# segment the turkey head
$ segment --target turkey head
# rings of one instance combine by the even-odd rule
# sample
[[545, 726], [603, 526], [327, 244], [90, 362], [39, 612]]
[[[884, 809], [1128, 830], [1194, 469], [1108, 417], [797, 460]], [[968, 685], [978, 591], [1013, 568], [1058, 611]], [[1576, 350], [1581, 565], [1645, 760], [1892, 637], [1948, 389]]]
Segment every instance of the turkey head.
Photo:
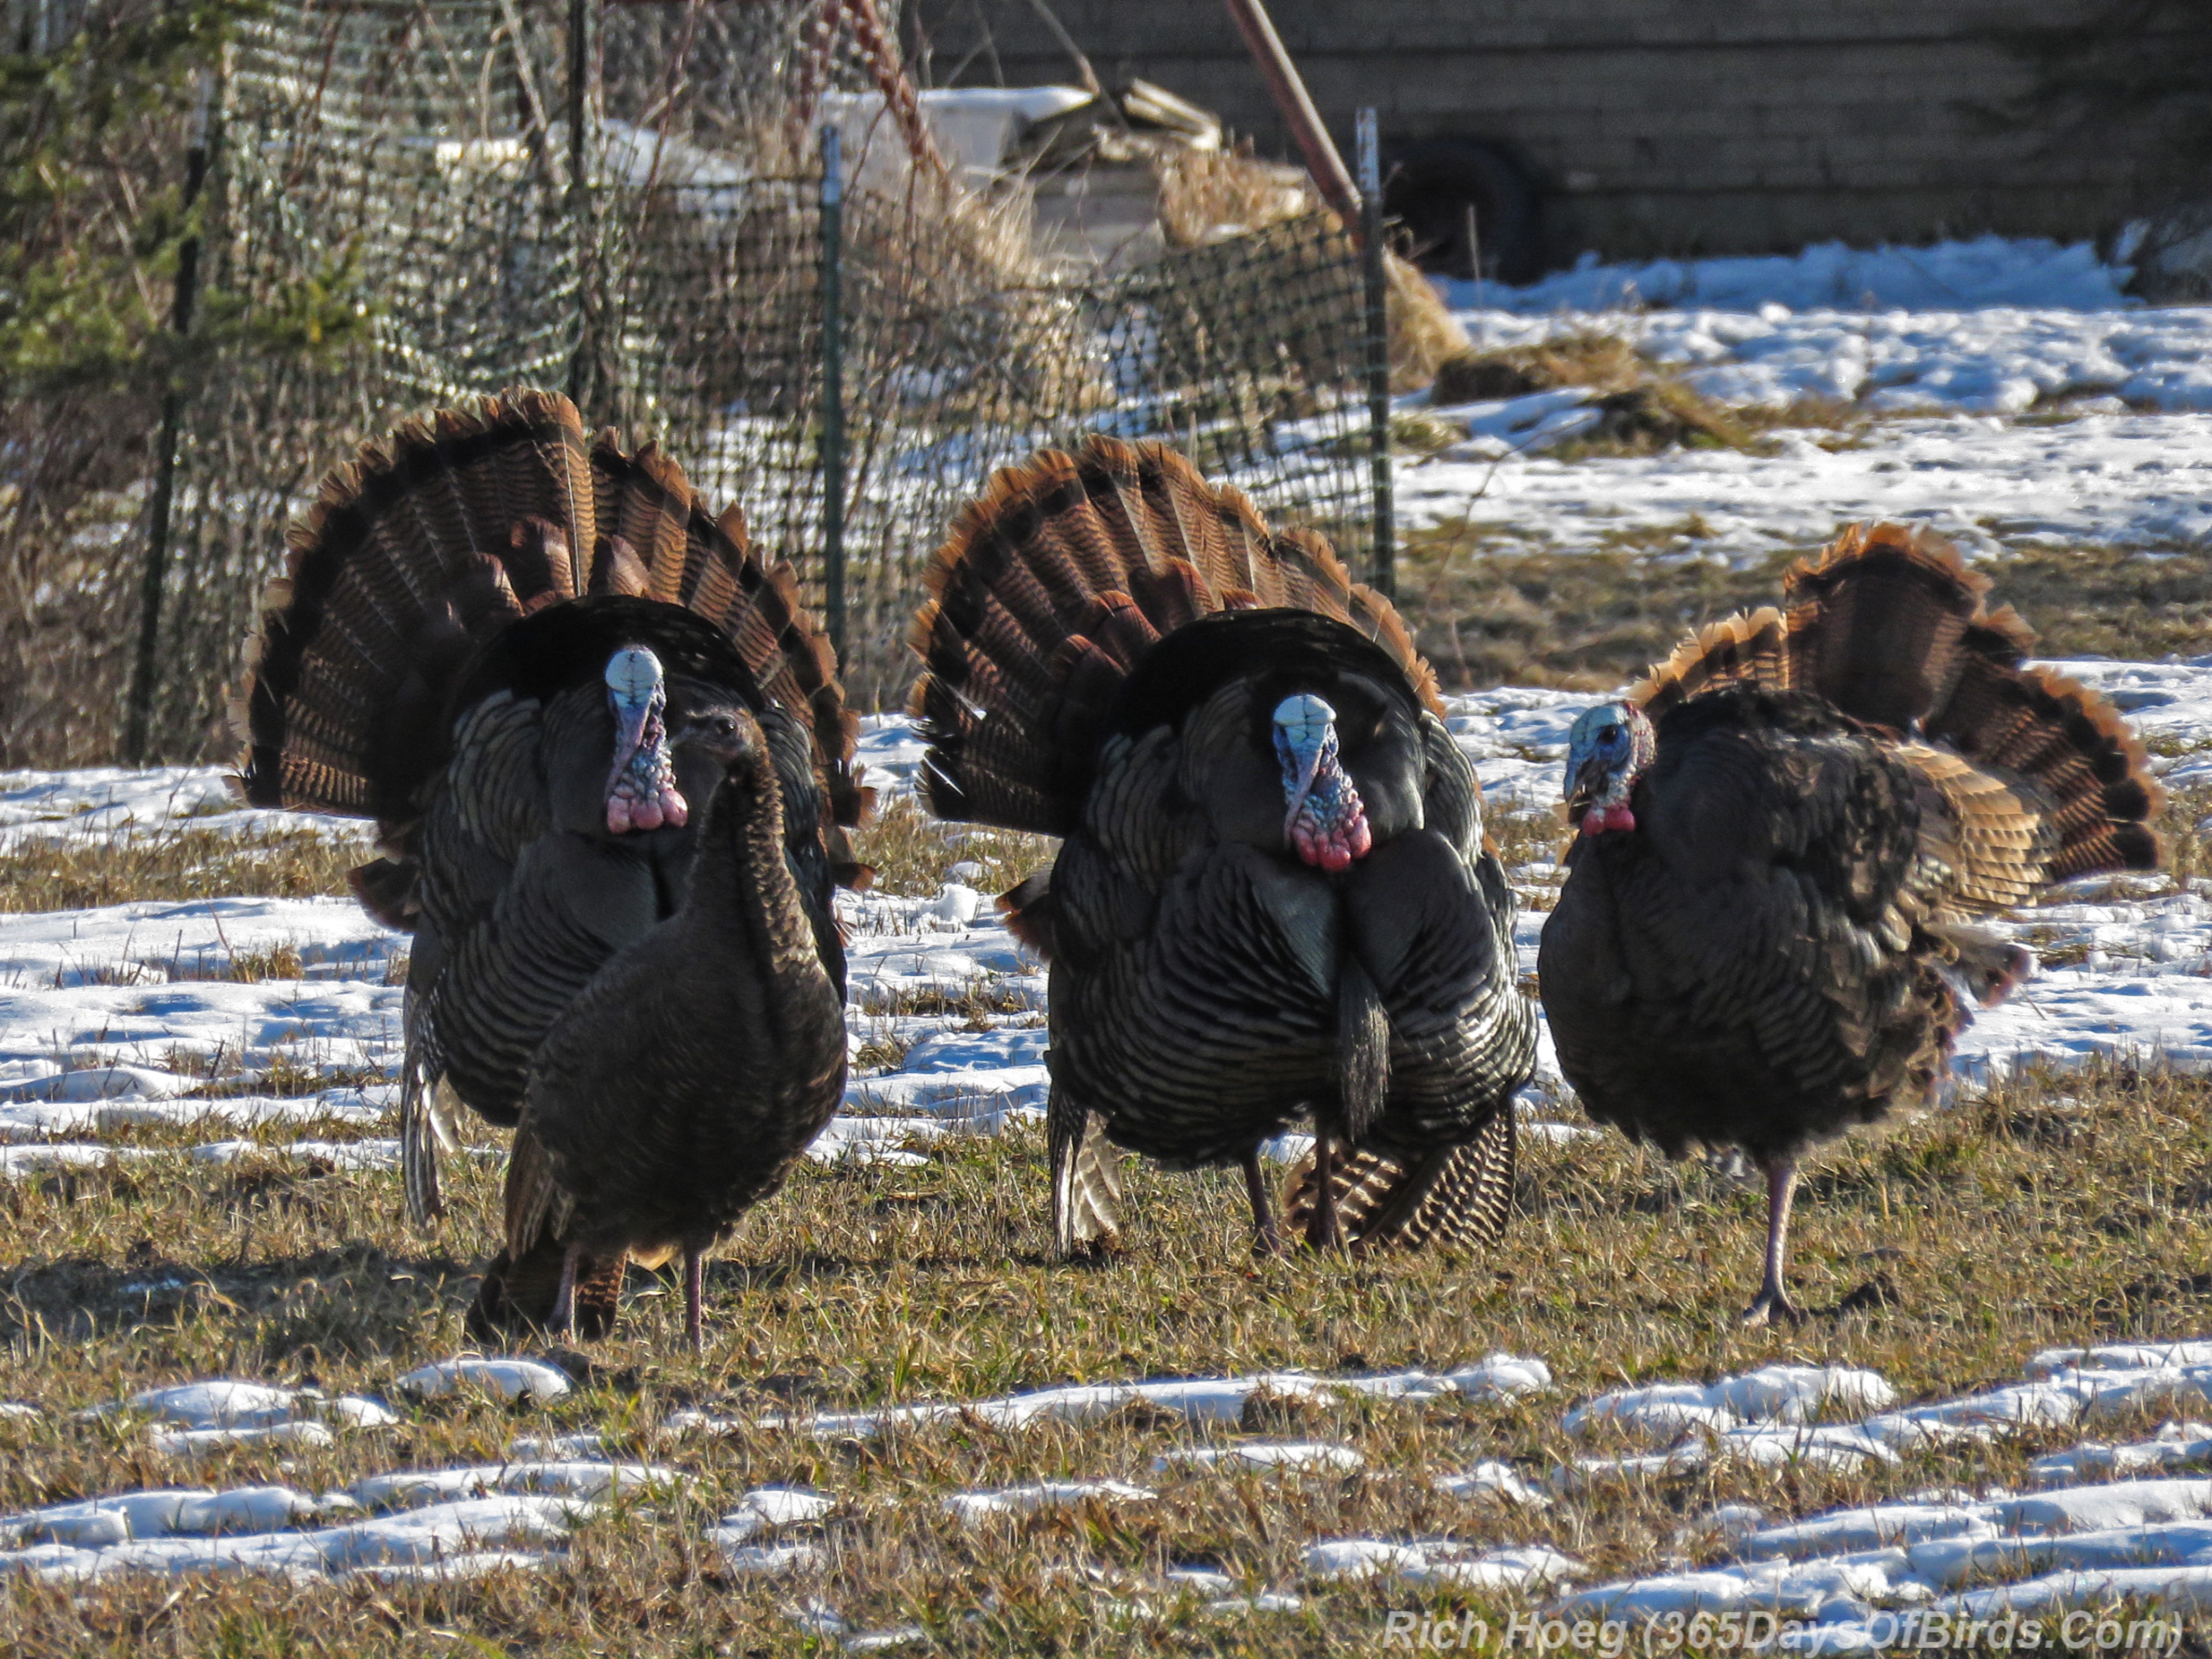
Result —
[[1618, 702], [1584, 710], [1571, 727], [1563, 791], [1570, 821], [1578, 823], [1582, 834], [1593, 836], [1611, 831], [1632, 831], [1638, 824], [1629, 798], [1656, 755], [1655, 728], [1642, 709], [1632, 702]]

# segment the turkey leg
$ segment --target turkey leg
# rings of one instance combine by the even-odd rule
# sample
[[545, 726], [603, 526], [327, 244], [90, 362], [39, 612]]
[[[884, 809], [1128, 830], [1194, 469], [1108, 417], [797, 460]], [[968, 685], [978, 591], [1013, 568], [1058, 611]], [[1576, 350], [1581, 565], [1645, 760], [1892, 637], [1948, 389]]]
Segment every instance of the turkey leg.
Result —
[[703, 1251], [688, 1246], [684, 1251], [684, 1281], [686, 1304], [686, 1335], [691, 1352], [696, 1357], [703, 1353], [702, 1293], [703, 1288]]
[[1261, 1167], [1259, 1150], [1255, 1146], [1245, 1154], [1243, 1164], [1249, 1199], [1253, 1213], [1255, 1231], [1253, 1252], [1255, 1256], [1272, 1256], [1282, 1254], [1283, 1242], [1275, 1216], [1273, 1196], [1268, 1190]]
[[1314, 1153], [1315, 1201], [1306, 1233], [1309, 1246], [1317, 1249], [1334, 1249], [1341, 1243], [1333, 1188], [1333, 1138], [1327, 1129], [1317, 1122]]
[[550, 1321], [552, 1333], [574, 1340], [577, 1278], [583, 1253], [580, 1244], [572, 1243], [565, 1250]]
[[1741, 1318], [1745, 1326], [1761, 1326], [1778, 1320], [1796, 1323], [1803, 1318], [1802, 1310], [1789, 1301], [1783, 1279], [1788, 1229], [1796, 1178], [1795, 1158], [1779, 1156], [1759, 1160], [1768, 1182], [1768, 1222], [1762, 1285], [1757, 1297]]

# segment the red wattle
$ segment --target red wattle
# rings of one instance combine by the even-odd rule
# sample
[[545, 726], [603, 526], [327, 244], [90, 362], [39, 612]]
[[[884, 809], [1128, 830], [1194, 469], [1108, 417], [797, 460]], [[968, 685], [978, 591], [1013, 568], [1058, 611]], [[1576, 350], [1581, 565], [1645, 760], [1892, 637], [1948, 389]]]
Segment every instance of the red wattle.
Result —
[[1622, 831], [1633, 831], [1637, 826], [1637, 820], [1632, 811], [1626, 804], [1609, 806], [1604, 813], [1604, 828], [1609, 830]]
[[1607, 815], [1602, 810], [1592, 809], [1581, 822], [1581, 833], [1586, 836], [1595, 836], [1602, 833], [1607, 827]]

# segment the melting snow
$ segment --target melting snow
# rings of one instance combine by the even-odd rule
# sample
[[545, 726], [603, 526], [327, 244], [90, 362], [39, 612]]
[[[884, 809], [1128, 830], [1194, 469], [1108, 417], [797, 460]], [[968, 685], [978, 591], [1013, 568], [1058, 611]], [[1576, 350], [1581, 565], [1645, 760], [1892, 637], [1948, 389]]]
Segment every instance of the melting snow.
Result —
[[503, 1401], [528, 1398], [540, 1405], [562, 1398], [571, 1390], [568, 1375], [552, 1366], [527, 1358], [464, 1357], [424, 1365], [398, 1378], [393, 1386], [403, 1392], [426, 1398], [477, 1389]]
[[1355, 1474], [1367, 1467], [1367, 1458], [1355, 1448], [1331, 1443], [1254, 1441], [1224, 1446], [1176, 1449], [1154, 1459], [1155, 1472], [1251, 1469], [1322, 1474]]
[[965, 1523], [973, 1524], [993, 1517], [1029, 1515], [1048, 1510], [1069, 1508], [1092, 1502], [1112, 1504], [1150, 1502], [1158, 1495], [1150, 1489], [1116, 1480], [1082, 1480], [1034, 1482], [996, 1490], [952, 1493], [941, 1501], [945, 1510]]
[[23, 1537], [41, 1527], [71, 1534], [75, 1540], [0, 1549], [0, 1573], [21, 1571], [43, 1578], [87, 1579], [118, 1572], [175, 1573], [246, 1571], [305, 1577], [391, 1568], [428, 1569], [459, 1577], [501, 1567], [537, 1565], [594, 1506], [574, 1499], [531, 1496], [481, 1498], [434, 1504], [404, 1514], [304, 1530], [275, 1529], [264, 1524], [282, 1513], [288, 1522], [317, 1511], [313, 1501], [276, 1487], [217, 1494], [150, 1493], [67, 1506], [23, 1518]]
[[1389, 1576], [1418, 1586], [1482, 1591], [1538, 1591], [1582, 1573], [1578, 1562], [1542, 1546], [1486, 1549], [1450, 1540], [1400, 1542], [1358, 1538], [1316, 1542], [1304, 1553], [1308, 1576], [1322, 1580], [1355, 1581]]

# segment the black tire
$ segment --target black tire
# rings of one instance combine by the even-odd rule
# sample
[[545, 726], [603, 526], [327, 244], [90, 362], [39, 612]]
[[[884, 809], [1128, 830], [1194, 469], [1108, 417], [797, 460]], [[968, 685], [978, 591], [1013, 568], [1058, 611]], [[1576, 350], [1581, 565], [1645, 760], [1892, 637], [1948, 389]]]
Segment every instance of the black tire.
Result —
[[1475, 276], [1466, 222], [1469, 208], [1474, 210], [1484, 277], [1516, 284], [1532, 280], [1544, 270], [1540, 191], [1529, 170], [1509, 148], [1488, 140], [1438, 137], [1407, 144], [1391, 155], [1384, 188], [1384, 213], [1394, 224], [1394, 246], [1424, 271], [1462, 279]]

